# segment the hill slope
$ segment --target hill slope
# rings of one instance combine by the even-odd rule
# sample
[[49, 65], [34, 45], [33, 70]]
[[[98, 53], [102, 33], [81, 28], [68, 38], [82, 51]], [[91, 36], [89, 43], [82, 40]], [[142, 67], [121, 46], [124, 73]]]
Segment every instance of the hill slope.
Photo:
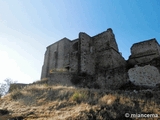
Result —
[[[134, 114], [159, 114], [160, 118], [160, 91], [153, 91], [147, 90], [135, 91], [129, 90], [131, 91], [117, 90], [113, 91], [109, 90], [102, 90], [92, 89], [78, 88], [62, 86], [50, 86], [46, 84], [37, 85], [33, 84], [26, 87], [20, 90], [14, 90], [10, 93], [0, 99], [0, 120], [6, 120], [10, 118], [17, 120], [23, 120], [21, 119], [28, 120], [98, 120], [124, 120], [126, 119], [131, 120], [136, 118], [125, 117], [125, 113]], [[145, 120], [147, 118], [140, 118]], [[157, 119], [157, 117], [154, 118]]]

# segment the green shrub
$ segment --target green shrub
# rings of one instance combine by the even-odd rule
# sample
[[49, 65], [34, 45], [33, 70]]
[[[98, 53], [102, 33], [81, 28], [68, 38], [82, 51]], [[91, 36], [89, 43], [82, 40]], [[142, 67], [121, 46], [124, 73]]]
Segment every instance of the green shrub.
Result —
[[86, 100], [87, 96], [85, 93], [76, 91], [73, 95], [72, 94], [71, 100], [75, 101], [79, 103]]

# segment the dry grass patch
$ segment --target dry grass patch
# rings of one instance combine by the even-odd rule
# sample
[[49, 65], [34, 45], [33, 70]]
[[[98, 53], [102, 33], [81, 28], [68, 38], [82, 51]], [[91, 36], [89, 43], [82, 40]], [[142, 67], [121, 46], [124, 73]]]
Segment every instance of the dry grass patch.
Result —
[[104, 105], [112, 105], [115, 101], [117, 98], [116, 96], [109, 94], [110, 95], [105, 95], [101, 98], [99, 100], [99, 104]]
[[122, 96], [124, 97], [120, 97], [119, 102], [120, 104], [125, 105], [132, 107], [134, 107], [134, 104], [130, 97], [126, 97]]
[[16, 100], [24, 97], [22, 92], [19, 90], [16, 89], [12, 92], [11, 92], [10, 96], [11, 100]]
[[101, 120], [106, 119], [114, 119], [121, 120], [125, 119], [124, 116], [125, 113], [160, 113], [160, 102], [159, 98], [160, 92], [153, 92], [152, 98], [148, 98], [148, 93], [146, 97], [146, 92], [140, 92], [137, 94], [131, 91], [122, 91], [116, 90], [118, 91], [100, 90], [90, 89], [78, 88], [63, 86], [51, 86], [44, 84], [35, 84], [24, 87], [22, 90], [16, 90], [12, 92], [0, 99], [1, 105], [0, 103], [0, 108], [9, 110], [13, 117], [18, 116], [24, 116], [26, 120], [54, 120], [70, 120], [75, 119], [79, 120], [84, 119], [97, 119]]
[[74, 89], [74, 87], [58, 86], [46, 86], [46, 84], [35, 84], [27, 86], [21, 90], [14, 90], [14, 91], [10, 93], [10, 96], [11, 100], [15, 100], [21, 102], [26, 105], [42, 105], [46, 103], [51, 101], [62, 100], [69, 100], [69, 99], [72, 95], [74, 92], [75, 87]]

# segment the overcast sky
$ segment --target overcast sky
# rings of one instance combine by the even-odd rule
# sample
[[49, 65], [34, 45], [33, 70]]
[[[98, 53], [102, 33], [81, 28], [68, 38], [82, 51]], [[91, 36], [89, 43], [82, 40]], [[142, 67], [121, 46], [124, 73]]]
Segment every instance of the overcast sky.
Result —
[[47, 46], [65, 37], [69, 38], [71, 40], [78, 38], [78, 32], [85, 32], [91, 36], [93, 36], [106, 30], [109, 28], [113, 29], [119, 49], [125, 59], [128, 59], [130, 52], [130, 48], [132, 45], [134, 43], [153, 38], [156, 38], [160, 44], [160, 0], [0, 0], [0, 66], [0, 82], [7, 78], [11, 78], [12, 80], [17, 81], [21, 83], [30, 83], [34, 81], [39, 80], [41, 75], [41, 69], [43, 64], [44, 58], [44, 54]]

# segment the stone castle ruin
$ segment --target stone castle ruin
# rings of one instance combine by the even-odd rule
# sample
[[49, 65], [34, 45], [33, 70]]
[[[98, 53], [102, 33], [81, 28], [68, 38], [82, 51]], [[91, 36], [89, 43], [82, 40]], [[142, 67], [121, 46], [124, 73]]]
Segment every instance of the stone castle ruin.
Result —
[[66, 38], [64, 38], [57, 42], [47, 47], [45, 54], [43, 67], [42, 68], [41, 79], [48, 78], [48, 84], [52, 84], [54, 85], [58, 84], [70, 86], [76, 86], [92, 88], [111, 89], [118, 89], [123, 85], [130, 81], [136, 85], [155, 86], [160, 83], [160, 77], [159, 73], [160, 69], [160, 64], [159, 60], [160, 54], [160, 47], [156, 40], [157, 39], [153, 39], [133, 44], [131, 48], [131, 55], [127, 61], [124, 59], [119, 51], [118, 46], [116, 42], [115, 36], [111, 28], [106, 30], [106, 31], [92, 37], [85, 33], [80, 32], [78, 38], [72, 41]]

